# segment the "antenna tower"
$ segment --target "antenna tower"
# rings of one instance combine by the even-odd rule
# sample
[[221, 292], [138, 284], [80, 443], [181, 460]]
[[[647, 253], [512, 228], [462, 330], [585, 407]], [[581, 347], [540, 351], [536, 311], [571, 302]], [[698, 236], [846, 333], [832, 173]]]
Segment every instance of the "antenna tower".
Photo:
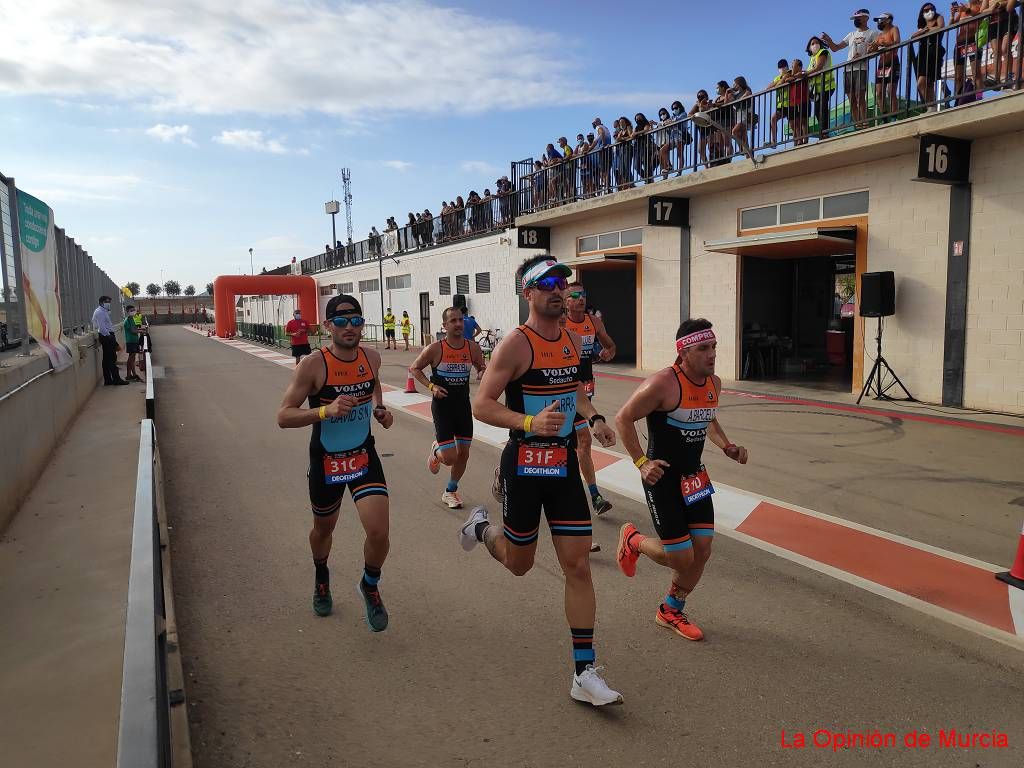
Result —
[[351, 184], [351, 173], [349, 168], [343, 168], [341, 172], [343, 184], [343, 201], [345, 206], [347, 229], [347, 244], [353, 243], [352, 203]]

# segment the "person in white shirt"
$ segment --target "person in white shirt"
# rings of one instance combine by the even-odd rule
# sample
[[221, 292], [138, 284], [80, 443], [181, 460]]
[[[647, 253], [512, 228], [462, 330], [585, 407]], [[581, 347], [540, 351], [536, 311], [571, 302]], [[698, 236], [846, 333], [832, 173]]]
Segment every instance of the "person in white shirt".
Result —
[[821, 38], [833, 53], [848, 47], [848, 63], [844, 69], [844, 86], [850, 101], [853, 121], [858, 128], [866, 127], [868, 115], [867, 98], [869, 61], [867, 57], [869, 45], [874, 41], [878, 34], [875, 30], [868, 29], [869, 11], [863, 8], [858, 10], [850, 17], [853, 21], [855, 29], [849, 33], [840, 41], [836, 42], [826, 33], [822, 33]]
[[113, 323], [110, 314], [112, 300], [110, 296], [99, 296], [99, 303], [92, 316], [92, 324], [98, 333], [98, 337], [102, 350], [102, 368], [105, 385], [126, 385], [130, 383], [121, 378], [117, 365], [117, 354], [121, 348], [117, 340]]

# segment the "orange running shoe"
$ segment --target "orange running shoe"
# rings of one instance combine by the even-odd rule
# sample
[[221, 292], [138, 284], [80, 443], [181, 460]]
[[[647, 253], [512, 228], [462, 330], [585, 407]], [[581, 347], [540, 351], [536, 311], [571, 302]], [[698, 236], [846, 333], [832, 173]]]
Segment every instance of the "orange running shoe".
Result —
[[656, 622], [659, 626], [672, 629], [679, 635], [691, 641], [701, 641], [704, 637], [702, 630], [697, 626], [689, 621], [687, 615], [683, 612], [668, 608], [662, 603], [656, 612]]
[[639, 551], [630, 546], [628, 542], [632, 534], [637, 532], [637, 528], [631, 523], [625, 523], [620, 529], [616, 557], [617, 562], [620, 569], [626, 577], [633, 577], [636, 572], [638, 559], [640, 554]]

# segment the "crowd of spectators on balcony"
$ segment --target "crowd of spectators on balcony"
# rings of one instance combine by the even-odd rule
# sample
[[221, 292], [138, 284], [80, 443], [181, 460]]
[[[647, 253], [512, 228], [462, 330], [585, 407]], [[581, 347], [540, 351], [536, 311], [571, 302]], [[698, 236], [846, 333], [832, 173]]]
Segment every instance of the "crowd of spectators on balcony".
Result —
[[[730, 163], [738, 156], [753, 157], [753, 149], [773, 149], [783, 142], [799, 146], [849, 131], [867, 128], [921, 112], [980, 100], [986, 90], [1021, 88], [1020, 17], [1024, 0], [970, 0], [950, 5], [948, 20], [930, 0], [919, 6], [915, 30], [905, 41], [894, 14], [887, 11], [874, 16], [864, 7], [849, 16], [852, 29], [837, 41], [826, 31], [808, 38], [803, 57], [779, 58], [775, 77], [756, 95], [743, 75], [717, 82], [713, 93], [700, 88], [689, 111], [680, 100], [659, 108], [655, 120], [640, 112], [613, 120], [610, 128], [595, 116], [589, 130], [548, 143], [532, 167], [519, 175], [517, 190], [506, 175], [496, 180], [495, 188], [442, 202], [438, 214], [409, 212], [404, 227], [388, 217], [385, 233], [394, 239], [389, 245], [374, 227], [367, 239], [372, 255], [441, 244], [511, 224], [519, 210], [531, 211], [621, 190], [688, 171]], [[837, 66], [831, 55], [846, 49], [846, 61]]]

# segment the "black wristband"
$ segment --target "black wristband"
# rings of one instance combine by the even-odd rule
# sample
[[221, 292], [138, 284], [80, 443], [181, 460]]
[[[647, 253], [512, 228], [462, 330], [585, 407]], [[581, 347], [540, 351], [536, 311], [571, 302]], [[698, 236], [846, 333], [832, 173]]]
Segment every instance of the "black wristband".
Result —
[[603, 422], [607, 423], [605, 417], [600, 414], [596, 414], [589, 418], [589, 424], [591, 428], [593, 428], [597, 420], [601, 420]]
[[378, 405], [374, 407], [373, 411], [375, 412], [380, 411], [386, 411], [387, 407], [386, 406], [382, 404], [383, 405]]

